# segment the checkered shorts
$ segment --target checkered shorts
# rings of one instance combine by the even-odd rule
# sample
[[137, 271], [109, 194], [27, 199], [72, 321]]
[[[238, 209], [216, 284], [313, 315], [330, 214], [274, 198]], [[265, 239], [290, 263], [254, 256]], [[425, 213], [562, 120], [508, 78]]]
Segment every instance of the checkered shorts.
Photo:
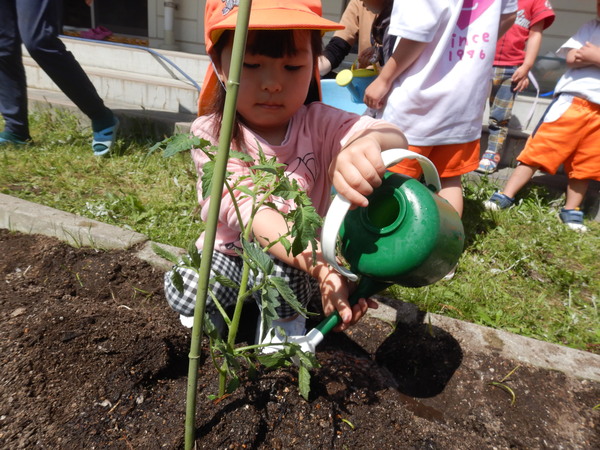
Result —
[[[165, 274], [164, 283], [166, 298], [172, 309], [184, 316], [192, 316], [194, 313], [199, 275], [195, 271], [176, 265], [173, 269]], [[319, 288], [316, 280], [306, 273], [282, 262], [273, 257], [274, 270], [272, 275], [283, 278], [287, 285], [292, 289], [300, 303], [306, 306], [312, 298], [319, 295]], [[214, 250], [212, 260], [211, 277], [214, 277], [216, 272], [238, 284], [241, 280], [243, 263], [240, 257], [227, 255]], [[225, 286], [218, 282], [211, 282], [209, 288], [225, 310], [234, 307], [237, 299], [238, 290]], [[284, 299], [279, 297], [280, 305], [276, 310], [280, 318], [285, 318], [293, 316], [297, 313], [290, 307]], [[183, 292], [178, 291], [172, 281], [173, 271], [177, 271], [183, 279]], [[211, 317], [219, 313], [210, 296], [207, 296], [206, 311]], [[260, 274], [256, 277], [250, 272], [249, 287], [253, 286], [264, 275]], [[255, 294], [255, 301], [260, 302], [259, 294]]]

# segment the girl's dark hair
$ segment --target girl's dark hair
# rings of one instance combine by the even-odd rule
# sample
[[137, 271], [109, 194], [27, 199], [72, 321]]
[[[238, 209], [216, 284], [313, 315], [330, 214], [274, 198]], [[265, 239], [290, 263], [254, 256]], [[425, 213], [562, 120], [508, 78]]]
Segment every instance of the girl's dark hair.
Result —
[[[296, 54], [297, 49], [294, 30], [251, 30], [248, 34], [246, 51], [254, 55], [262, 55], [275, 58]], [[219, 136], [220, 132], [226, 93], [224, 88], [219, 82], [219, 88], [212, 102], [207, 109], [207, 114], [215, 114], [216, 120], [214, 131], [215, 136]], [[322, 39], [320, 30], [309, 30], [315, 67], [318, 59], [322, 52]], [[216, 55], [220, 55], [223, 49], [233, 38], [233, 30], [226, 30], [212, 48]], [[239, 123], [244, 121], [237, 113], [232, 136], [234, 146], [242, 150], [241, 133]], [[319, 92], [316, 80], [312, 78], [305, 102], [306, 104], [319, 100]]]

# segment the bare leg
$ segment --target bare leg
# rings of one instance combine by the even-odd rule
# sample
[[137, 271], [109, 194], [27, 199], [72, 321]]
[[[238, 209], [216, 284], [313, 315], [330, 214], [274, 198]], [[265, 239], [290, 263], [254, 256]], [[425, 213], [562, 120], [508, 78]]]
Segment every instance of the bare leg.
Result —
[[523, 164], [519, 164], [515, 169], [502, 192], [509, 197], [514, 198], [517, 193], [529, 182], [535, 173], [538, 169], [538, 167], [531, 166]]
[[460, 175], [455, 177], [441, 178], [441, 189], [439, 195], [450, 203], [450, 205], [454, 207], [460, 216], [462, 217], [464, 200], [463, 202], [463, 193], [461, 179]]
[[568, 179], [568, 182], [566, 194], [566, 203], [563, 209], [574, 209], [578, 208], [582, 204], [583, 200], [588, 188], [589, 180]]

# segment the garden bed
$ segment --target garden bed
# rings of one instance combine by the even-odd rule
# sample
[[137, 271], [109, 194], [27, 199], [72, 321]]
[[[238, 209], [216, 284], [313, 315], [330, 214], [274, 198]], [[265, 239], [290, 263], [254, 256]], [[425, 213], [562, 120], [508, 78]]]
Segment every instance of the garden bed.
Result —
[[[234, 394], [213, 402], [207, 396], [217, 392], [216, 372], [205, 357], [201, 363], [197, 420], [198, 448], [425, 448], [429, 449], [530, 448], [600, 448], [600, 410], [594, 408], [600, 401], [600, 383], [572, 378], [560, 372], [531, 367], [503, 358], [500, 353], [476, 353], [462, 349], [454, 337], [442, 329], [426, 324], [390, 324], [369, 316], [345, 334], [329, 334], [316, 352], [322, 367], [312, 373], [310, 402], [298, 395], [295, 368], [259, 373], [257, 380], [245, 382]], [[182, 327], [164, 300], [161, 271], [136, 258], [133, 252], [75, 249], [51, 237], [13, 233], [0, 229], [0, 348], [0, 448], [105, 448], [174, 449], [182, 447], [190, 331]]]

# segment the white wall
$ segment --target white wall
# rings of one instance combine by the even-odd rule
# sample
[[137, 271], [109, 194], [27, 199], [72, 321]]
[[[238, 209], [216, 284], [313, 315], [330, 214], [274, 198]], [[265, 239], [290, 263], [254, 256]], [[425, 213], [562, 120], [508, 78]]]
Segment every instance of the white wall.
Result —
[[[175, 12], [174, 34], [178, 50], [185, 52], [200, 54], [204, 54], [204, 36], [203, 21], [205, 4], [205, 0], [170, 0], [175, 2], [179, 6]], [[148, 9], [149, 35], [150, 47], [159, 49], [163, 45], [164, 39], [164, 0], [148, 0]], [[323, 16], [331, 20], [338, 21], [343, 10], [344, 0], [325, 0], [323, 3]]]
[[[553, 25], [545, 31], [541, 49], [540, 55], [555, 51], [563, 43], [584, 23], [597, 15], [595, 1], [589, 0], [551, 0], [557, 16]], [[173, 0], [178, 6], [175, 15], [174, 31], [176, 43], [180, 51], [198, 54], [204, 53], [203, 20], [205, 0]], [[161, 48], [164, 38], [164, 0], [148, 0], [149, 28], [150, 47]], [[323, 0], [323, 16], [329, 19], [337, 21], [341, 16], [345, 2], [344, 0]], [[329, 37], [330, 33], [324, 37], [326, 41]]]

